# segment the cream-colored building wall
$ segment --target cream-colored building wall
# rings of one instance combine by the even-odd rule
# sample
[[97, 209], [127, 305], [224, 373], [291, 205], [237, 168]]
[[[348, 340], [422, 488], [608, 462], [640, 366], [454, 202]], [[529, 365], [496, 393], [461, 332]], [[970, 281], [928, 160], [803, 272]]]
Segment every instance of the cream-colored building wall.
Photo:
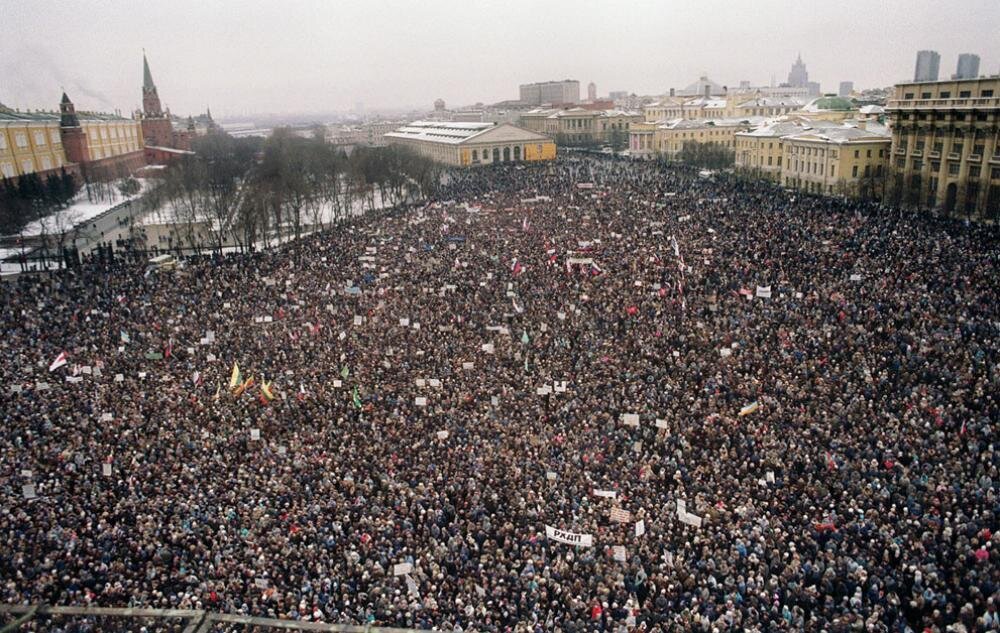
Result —
[[138, 121], [128, 120], [97, 120], [81, 118], [81, 126], [87, 139], [89, 160], [99, 160], [141, 150], [143, 146], [141, 125]]
[[786, 186], [810, 192], [830, 195], [856, 193], [865, 179], [883, 178], [888, 164], [889, 149], [891, 142], [889, 138], [838, 143], [816, 139], [786, 137], [783, 142], [784, 162], [780, 180]]
[[735, 145], [735, 163], [737, 168], [757, 172], [762, 176], [771, 180], [780, 181], [783, 161], [783, 138], [776, 136], [756, 136], [745, 133], [738, 133], [734, 135]]
[[702, 128], [690, 129], [680, 129], [658, 128], [654, 134], [654, 151], [671, 159], [676, 158], [682, 149], [685, 142], [695, 142], [721, 145], [731, 149], [735, 149], [735, 134], [743, 128], [733, 127], [721, 127], [707, 126]]
[[0, 177], [15, 178], [29, 173], [42, 172], [62, 167], [66, 162], [58, 123], [50, 121], [1, 121], [0, 126]]

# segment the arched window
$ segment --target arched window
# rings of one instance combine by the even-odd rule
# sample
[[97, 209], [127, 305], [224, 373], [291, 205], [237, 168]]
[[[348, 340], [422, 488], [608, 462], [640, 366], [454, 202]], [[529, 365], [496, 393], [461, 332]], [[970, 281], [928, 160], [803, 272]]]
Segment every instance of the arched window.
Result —
[[492, 151], [492, 159], [495, 163], [500, 161], [500, 153], [499, 148], [494, 147]]
[[503, 150], [503, 158], [504, 162], [509, 162], [511, 158], [510, 153], [510, 148], [506, 146]]
[[476, 149], [473, 149], [472, 152], [472, 160], [473, 162], [478, 161], [478, 153]]
[[514, 160], [516, 161], [520, 161], [521, 159], [521, 150], [520, 146], [515, 146], [514, 149]]

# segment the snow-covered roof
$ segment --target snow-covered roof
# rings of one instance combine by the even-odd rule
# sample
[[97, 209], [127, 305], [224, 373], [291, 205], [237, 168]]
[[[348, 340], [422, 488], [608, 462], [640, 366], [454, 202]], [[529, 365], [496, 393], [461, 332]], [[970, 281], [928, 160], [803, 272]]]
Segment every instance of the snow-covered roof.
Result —
[[890, 137], [876, 132], [858, 128], [846, 127], [826, 128], [819, 130], [814, 130], [791, 136], [789, 138], [795, 140], [817, 140], [830, 143], [839, 144], [843, 144], [852, 142], [885, 140], [890, 141]]
[[393, 131], [385, 134], [386, 137], [404, 139], [430, 141], [449, 144], [457, 144], [494, 127], [494, 123], [473, 122], [416, 121], [400, 127]]

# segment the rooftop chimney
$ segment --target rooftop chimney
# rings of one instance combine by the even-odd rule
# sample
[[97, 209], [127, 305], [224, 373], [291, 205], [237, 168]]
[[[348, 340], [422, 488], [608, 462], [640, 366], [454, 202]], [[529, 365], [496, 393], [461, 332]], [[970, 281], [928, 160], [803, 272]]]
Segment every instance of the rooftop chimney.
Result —
[[669, 96], [672, 97], [676, 96], [675, 95], [675, 90], [674, 88], [670, 88], [669, 92]]

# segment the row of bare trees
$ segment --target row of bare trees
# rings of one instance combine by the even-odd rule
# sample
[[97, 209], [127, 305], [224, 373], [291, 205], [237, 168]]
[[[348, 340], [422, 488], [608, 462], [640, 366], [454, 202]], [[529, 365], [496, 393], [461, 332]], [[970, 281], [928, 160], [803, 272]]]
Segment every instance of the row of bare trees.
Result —
[[161, 184], [146, 196], [145, 205], [165, 224], [173, 224], [179, 246], [197, 251], [268, 246], [326, 228], [349, 217], [378, 208], [418, 201], [431, 193], [441, 177], [438, 165], [402, 147], [358, 147], [348, 154], [317, 136], [303, 137], [288, 129], [278, 129], [268, 138], [235, 138], [219, 132], [196, 139], [193, 156], [186, 156], [168, 168]]

